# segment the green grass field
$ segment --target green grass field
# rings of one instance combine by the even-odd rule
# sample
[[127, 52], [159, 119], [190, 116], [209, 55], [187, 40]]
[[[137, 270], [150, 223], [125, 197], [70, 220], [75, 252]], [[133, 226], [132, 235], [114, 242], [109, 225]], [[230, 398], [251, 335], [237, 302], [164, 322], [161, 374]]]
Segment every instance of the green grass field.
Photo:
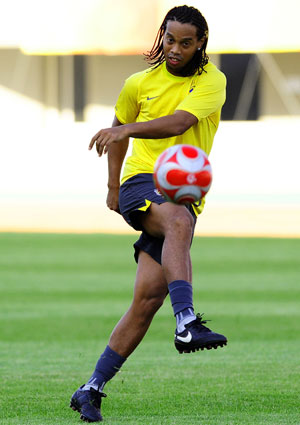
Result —
[[[194, 299], [196, 310], [204, 313], [212, 329], [227, 336], [230, 342], [226, 348], [183, 355], [178, 355], [172, 343], [175, 324], [169, 299], [158, 313], [145, 339], [124, 365], [123, 370], [104, 388], [108, 396], [103, 402], [102, 411], [106, 425], [142, 424], [147, 425], [231, 425], [279, 425], [300, 424], [300, 239], [195, 238], [192, 249], [194, 268]], [[68, 407], [71, 394], [89, 377], [113, 327], [131, 302], [135, 269], [131, 247], [135, 236], [84, 235], [0, 234], [0, 377], [0, 423], [7, 425], [80, 424], [79, 415]]]

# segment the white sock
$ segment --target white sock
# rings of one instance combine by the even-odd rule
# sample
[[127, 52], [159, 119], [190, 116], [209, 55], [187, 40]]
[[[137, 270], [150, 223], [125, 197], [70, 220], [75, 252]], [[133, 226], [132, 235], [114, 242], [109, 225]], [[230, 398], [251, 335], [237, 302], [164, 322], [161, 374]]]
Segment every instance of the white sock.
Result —
[[84, 391], [88, 391], [92, 388], [97, 391], [100, 392], [103, 390], [105, 383], [105, 381], [101, 386], [101, 388], [99, 385], [93, 384], [88, 384], [90, 383], [85, 384], [83, 388], [81, 389]]

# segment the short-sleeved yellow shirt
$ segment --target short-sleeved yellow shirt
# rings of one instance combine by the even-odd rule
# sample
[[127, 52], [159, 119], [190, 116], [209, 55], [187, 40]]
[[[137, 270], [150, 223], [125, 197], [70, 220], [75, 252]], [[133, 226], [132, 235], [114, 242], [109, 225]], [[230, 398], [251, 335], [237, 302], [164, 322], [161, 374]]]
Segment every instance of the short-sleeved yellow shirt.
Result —
[[173, 114], [175, 110], [183, 110], [195, 115], [199, 121], [183, 134], [178, 136], [161, 139], [143, 139], [137, 138], [133, 140], [132, 154], [126, 160], [122, 178], [122, 183], [134, 175], [141, 173], [153, 173], [154, 165], [157, 158], [166, 148], [176, 144], [191, 144], [199, 147], [209, 154], [220, 119], [221, 108], [225, 100], [226, 79], [223, 73], [217, 69], [215, 65], [210, 62], [206, 65], [201, 75], [196, 74], [188, 77], [175, 76], [168, 72], [165, 62], [156, 69], [148, 69], [134, 74], [127, 79], [117, 101], [115, 108], [116, 117], [123, 124], [148, 121], [164, 116]]

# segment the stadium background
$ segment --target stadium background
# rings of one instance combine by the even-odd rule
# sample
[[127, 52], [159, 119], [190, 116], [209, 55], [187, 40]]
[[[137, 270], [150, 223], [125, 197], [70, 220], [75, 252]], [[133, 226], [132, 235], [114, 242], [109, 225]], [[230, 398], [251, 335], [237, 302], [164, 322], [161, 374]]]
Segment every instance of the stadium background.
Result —
[[[170, 7], [182, 3], [177, 1], [115, 1], [112, 7], [107, 1], [65, 1], [40, 2], [32, 0], [25, 3], [16, 0], [2, 3], [0, 33], [0, 102], [2, 121], [0, 132], [0, 167], [1, 231], [132, 232], [121, 218], [105, 208], [107, 171], [106, 158], [98, 159], [95, 153], [87, 150], [88, 141], [99, 128], [111, 126], [114, 103], [126, 77], [132, 73], [145, 68], [142, 53], [150, 49], [163, 16]], [[299, 59], [300, 33], [296, 19], [300, 8], [297, 1], [288, 0], [283, 12], [279, 1], [251, 2], [251, 6], [236, 1], [188, 2], [202, 10], [208, 21], [210, 29], [208, 52], [212, 60], [226, 73], [228, 80], [228, 96], [211, 156], [214, 175], [213, 187], [207, 198], [206, 208], [197, 226], [197, 235], [257, 235], [298, 237], [300, 233], [300, 192], [298, 162], [300, 151], [300, 63]]]

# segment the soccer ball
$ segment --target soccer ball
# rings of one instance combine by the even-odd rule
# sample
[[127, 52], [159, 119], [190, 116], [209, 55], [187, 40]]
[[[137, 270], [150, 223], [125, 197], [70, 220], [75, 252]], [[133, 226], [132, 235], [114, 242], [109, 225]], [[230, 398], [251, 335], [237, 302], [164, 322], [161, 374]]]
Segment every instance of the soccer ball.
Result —
[[178, 204], [187, 204], [194, 203], [201, 200], [207, 194], [212, 182], [212, 169], [206, 153], [199, 148], [191, 145], [175, 145], [168, 148], [159, 156], [155, 164], [154, 171], [154, 180], [156, 187], [165, 198], [168, 201]]

